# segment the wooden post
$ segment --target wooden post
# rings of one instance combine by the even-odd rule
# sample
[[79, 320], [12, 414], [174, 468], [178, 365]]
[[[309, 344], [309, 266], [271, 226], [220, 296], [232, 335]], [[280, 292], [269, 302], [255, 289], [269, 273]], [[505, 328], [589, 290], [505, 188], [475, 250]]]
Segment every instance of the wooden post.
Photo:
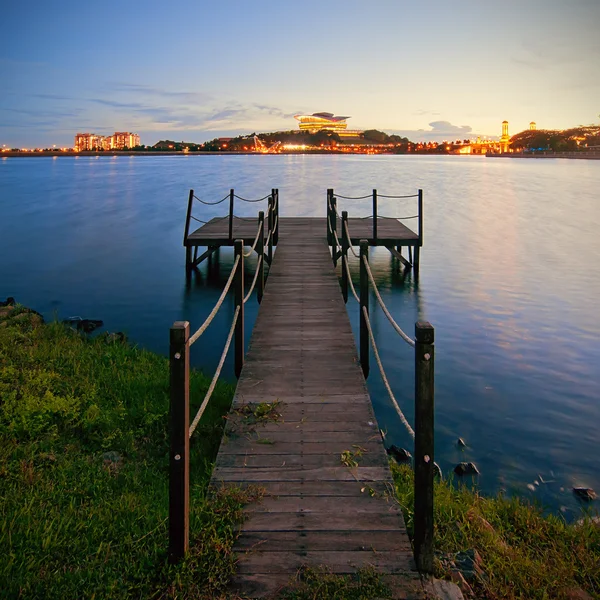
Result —
[[272, 194], [268, 200], [268, 206], [269, 210], [268, 215], [268, 232], [269, 236], [268, 247], [268, 259], [269, 267], [272, 263], [273, 249], [273, 239], [274, 211], [274, 198]]
[[333, 189], [327, 189], [327, 204], [326, 208], [327, 222], [327, 239], [328, 245], [332, 245], [331, 222], [331, 211], [330, 209], [331, 199], [333, 196]]
[[377, 243], [377, 217], [378, 213], [377, 200], [377, 190], [373, 188], [372, 204], [373, 202], [373, 242], [375, 246]]
[[332, 241], [332, 257], [334, 266], [337, 266], [337, 261], [338, 245], [336, 239], [335, 234], [337, 227], [337, 202], [336, 198], [332, 192], [331, 201], [332, 210], [331, 213], [331, 219]]
[[192, 261], [191, 252], [192, 252], [191, 247], [187, 247], [187, 241], [189, 234], [189, 229], [191, 217], [194, 194], [193, 189], [190, 189], [188, 203], [186, 219], [183, 244], [186, 249], [186, 268], [190, 269]]
[[342, 232], [342, 271], [341, 275], [342, 285], [342, 291], [344, 302], [347, 303], [348, 297], [348, 271], [347, 267], [348, 263], [348, 255], [349, 241], [347, 237], [347, 227], [346, 227], [348, 216], [347, 211], [342, 211], [341, 234]]
[[176, 321], [170, 330], [170, 422], [169, 529], [169, 560], [174, 563], [182, 559], [189, 547], [189, 343], [190, 327], [188, 321]]
[[369, 281], [368, 276], [364, 262], [364, 257], [368, 261], [369, 245], [367, 240], [362, 239], [360, 242], [360, 338], [359, 342], [360, 348], [360, 361], [364, 377], [367, 378], [369, 374], [369, 347], [370, 341], [365, 317], [363, 307], [366, 307], [367, 315], [369, 312]]
[[418, 273], [420, 260], [420, 248], [423, 244], [423, 190], [419, 188], [418, 193], [418, 234], [419, 238], [418, 243], [414, 248], [414, 261], [410, 260], [413, 264], [415, 272]]
[[234, 202], [234, 189], [230, 189], [229, 215], [229, 241], [232, 242], [233, 240], [233, 224]]
[[415, 324], [415, 412], [414, 481], [414, 540], [415, 558], [418, 569], [425, 573], [433, 573], [434, 542], [433, 538], [434, 524], [433, 516], [434, 496], [434, 336], [434, 329], [429, 322], [420, 321]]
[[244, 362], [244, 269], [243, 240], [236, 239], [234, 243], [235, 256], [240, 258], [235, 277], [234, 275], [235, 308], [240, 307], [240, 311], [235, 328], [235, 374], [239, 379]]
[[264, 291], [264, 260], [265, 262], [264, 253], [264, 211], [260, 211], [258, 216], [259, 222], [259, 238], [257, 246], [257, 252], [259, 257], [259, 261], [256, 266], [259, 270], [257, 286], [257, 295], [258, 303], [261, 304]]
[[274, 199], [274, 204], [275, 208], [274, 213], [274, 227], [273, 242], [276, 247], [278, 243], [279, 227], [279, 198], [278, 189], [272, 189], [272, 195]]

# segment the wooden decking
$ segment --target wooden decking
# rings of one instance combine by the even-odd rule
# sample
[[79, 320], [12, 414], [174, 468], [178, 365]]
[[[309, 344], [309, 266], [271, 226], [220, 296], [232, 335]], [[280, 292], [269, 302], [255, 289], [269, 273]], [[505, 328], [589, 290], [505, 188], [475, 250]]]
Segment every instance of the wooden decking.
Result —
[[[397, 245], [414, 246], [419, 244], [419, 236], [405, 225], [396, 219], [379, 217], [377, 221], [377, 238], [373, 238], [373, 218], [350, 218], [348, 227], [353, 245], [358, 245], [361, 239], [367, 239], [371, 245]], [[188, 236], [185, 243], [186, 246], [209, 246], [232, 245], [234, 239], [242, 239], [251, 244], [256, 235], [258, 220], [251, 218], [245, 219], [233, 218], [233, 235], [229, 238], [229, 226], [228, 217], [212, 218], [207, 224], [197, 229]], [[285, 230], [289, 232], [295, 231], [300, 235], [305, 235], [305, 231], [310, 231], [317, 235], [325, 235], [327, 226], [325, 218], [311, 217], [281, 217], [280, 234]], [[341, 220], [338, 219], [337, 231], [341, 240]]]
[[[234, 399], [234, 403], [213, 475], [213, 485], [243, 485], [254, 483], [265, 488], [264, 500], [247, 508], [248, 515], [235, 548], [239, 559], [234, 584], [241, 597], [270, 597], [291, 581], [302, 565], [326, 567], [337, 573], [349, 573], [371, 564], [391, 581], [398, 598], [424, 598], [400, 509], [392, 497], [391, 476], [385, 451], [357, 357], [356, 347], [327, 244], [325, 218], [285, 218], [281, 221], [279, 242]], [[261, 403], [276, 404], [272, 415], [262, 423], [243, 414], [243, 406]]]

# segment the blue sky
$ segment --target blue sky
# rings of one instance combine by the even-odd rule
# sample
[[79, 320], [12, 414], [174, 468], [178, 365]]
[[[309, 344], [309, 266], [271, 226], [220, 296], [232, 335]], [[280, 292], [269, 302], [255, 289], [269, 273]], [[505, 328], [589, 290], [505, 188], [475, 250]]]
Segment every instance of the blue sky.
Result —
[[331, 0], [292, 2], [285, 0], [178, 1], [39, 1], [15, 2], [0, 0], [0, 146], [71, 146], [77, 130], [105, 134], [124, 130], [140, 133], [142, 143], [152, 144], [162, 138], [200, 142], [222, 135], [298, 128], [293, 114], [322, 111], [351, 116], [350, 128], [375, 128], [404, 135], [414, 140], [450, 139], [499, 134], [502, 120], [509, 120], [511, 134], [526, 128], [532, 119], [542, 128], [561, 128], [600, 121], [600, 0], [439, 1]]

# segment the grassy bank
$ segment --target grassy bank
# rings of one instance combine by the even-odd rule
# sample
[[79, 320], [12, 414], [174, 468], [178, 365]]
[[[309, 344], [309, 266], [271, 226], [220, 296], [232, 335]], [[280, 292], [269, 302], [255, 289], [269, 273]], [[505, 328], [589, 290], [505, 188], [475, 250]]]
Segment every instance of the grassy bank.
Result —
[[[475, 550], [481, 560], [475, 560], [472, 569], [467, 568], [466, 580], [477, 598], [561, 599], [582, 600], [589, 598], [600, 598], [600, 527], [589, 519], [582, 523], [570, 525], [558, 516], [544, 516], [540, 508], [528, 504], [518, 499], [499, 496], [486, 498], [463, 486], [457, 488], [446, 480], [435, 484], [435, 542], [438, 553], [437, 576], [451, 578], [456, 567], [450, 562], [456, 553]], [[403, 508], [408, 528], [412, 531], [413, 501], [413, 474], [411, 468], [392, 465], [397, 497]]]
[[[91, 339], [59, 323], [43, 325], [40, 318], [19, 306], [0, 310], [0, 598], [84, 598], [215, 597], [234, 567], [231, 551], [234, 523], [241, 518], [241, 506], [249, 499], [246, 493], [226, 493], [207, 501], [205, 497], [210, 466], [222, 437], [223, 417], [230, 404], [234, 387], [220, 383], [191, 443], [191, 553], [187, 563], [173, 568], [166, 563], [168, 499], [168, 360], [104, 335]], [[199, 404], [210, 381], [195, 371], [191, 376], [191, 396], [194, 407]]]

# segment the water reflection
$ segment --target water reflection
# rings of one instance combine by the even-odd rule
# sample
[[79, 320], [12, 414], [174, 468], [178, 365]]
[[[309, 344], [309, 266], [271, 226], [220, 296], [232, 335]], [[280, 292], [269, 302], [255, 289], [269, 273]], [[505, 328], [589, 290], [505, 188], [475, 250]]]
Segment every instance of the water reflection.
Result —
[[[324, 216], [327, 187], [348, 195], [368, 194], [375, 188], [388, 195], [425, 191], [425, 238], [419, 279], [402, 269], [386, 248], [370, 249], [370, 264], [382, 296], [400, 327], [412, 334], [416, 320], [430, 320], [436, 330], [436, 453], [445, 472], [461, 459], [475, 461], [482, 472], [478, 483], [485, 492], [502, 488], [536, 498], [557, 511], [563, 506], [572, 518], [580, 508], [568, 489], [574, 484], [600, 488], [595, 456], [598, 452], [597, 423], [600, 419], [600, 321], [597, 316], [600, 210], [597, 200], [600, 174], [594, 161], [507, 161], [473, 157], [264, 156], [241, 156], [97, 158], [80, 157], [1, 159], [0, 172], [4, 192], [0, 208], [0, 255], [0, 298], [12, 295], [51, 318], [73, 315], [104, 319], [106, 329], [126, 331], [139, 345], [167, 354], [169, 326], [176, 320], [190, 320], [192, 331], [201, 325], [217, 300], [233, 266], [233, 249], [225, 248], [206, 262], [187, 280], [182, 236], [189, 188], [210, 202], [223, 197], [232, 186], [244, 197], [261, 198], [273, 187], [280, 188], [281, 216]], [[371, 296], [372, 325], [391, 385], [409, 420], [413, 418], [414, 379], [412, 350], [399, 338]], [[210, 328], [192, 349], [192, 363], [211, 372], [217, 364], [233, 316], [233, 299], [227, 298]], [[368, 384], [379, 423], [387, 431], [390, 444], [410, 445], [376, 371], [372, 369]], [[381, 215], [406, 216], [412, 207], [399, 201], [380, 200]], [[358, 217], [370, 212], [369, 202], [339, 200], [338, 208]], [[247, 341], [259, 307], [254, 296], [246, 305], [246, 337]], [[351, 296], [346, 309], [356, 335], [359, 311]], [[201, 219], [222, 216], [221, 207], [202, 207]], [[241, 204], [235, 211], [242, 217], [255, 215], [257, 206]], [[256, 257], [246, 260], [246, 286], [252, 282]], [[355, 286], [359, 279], [358, 260], [351, 256], [350, 267]], [[548, 483], [529, 490], [526, 486], [540, 477]], [[459, 435], [469, 443], [463, 451], [454, 444]], [[228, 358], [223, 375], [233, 378], [232, 363]]]

